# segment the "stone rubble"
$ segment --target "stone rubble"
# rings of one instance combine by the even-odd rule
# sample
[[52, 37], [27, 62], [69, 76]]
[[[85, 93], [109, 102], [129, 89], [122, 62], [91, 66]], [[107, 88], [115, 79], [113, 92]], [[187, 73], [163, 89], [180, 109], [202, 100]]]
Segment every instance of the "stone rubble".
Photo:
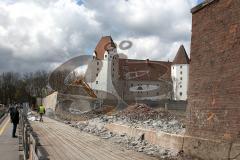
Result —
[[160, 111], [155, 111], [151, 108], [143, 104], [136, 104], [114, 114], [106, 114], [107, 110], [111, 110], [111, 108], [104, 109], [104, 114], [101, 110], [97, 111], [96, 110], [89, 113], [85, 113], [86, 119], [83, 121], [64, 121], [66, 124], [79, 129], [81, 131], [89, 133], [111, 142], [119, 145], [122, 151], [127, 150], [133, 150], [152, 156], [156, 157], [162, 160], [197, 160], [199, 159], [184, 155], [184, 153], [176, 150], [164, 148], [156, 145], [149, 144], [144, 138], [144, 134], [140, 133], [135, 138], [127, 136], [126, 134], [116, 134], [110, 131], [105, 128], [106, 125], [112, 123], [126, 125], [130, 127], [152, 129], [157, 131], [161, 131], [174, 134], [185, 134], [185, 127], [184, 123], [180, 120], [176, 118], [168, 112]]
[[[133, 120], [131, 120], [125, 117], [113, 116], [102, 115], [102, 116], [88, 120], [87, 122], [91, 125], [93, 125], [97, 124], [99, 128], [100, 127], [104, 127], [104, 125], [111, 123], [121, 124], [123, 125], [127, 125], [130, 127], [139, 128], [154, 129], [158, 131], [161, 131], [174, 134], [184, 134], [185, 132], [185, 125], [182, 123], [173, 118], [171, 120], [165, 119], [154, 119], [156, 120], [151, 119], [143, 121]], [[66, 122], [68, 122], [67, 120]]]
[[[177, 156], [179, 152], [175, 151], [171, 151], [155, 145], [148, 144], [148, 142], [144, 140], [141, 139], [141, 134], [140, 136], [135, 138], [129, 137], [125, 134], [122, 134], [118, 135], [111, 132], [104, 128], [104, 125], [95, 123], [95, 126], [92, 120], [91, 121], [81, 122], [72, 122], [70, 125], [68, 121], [64, 123], [68, 124], [73, 127], [77, 128], [82, 131], [98, 136], [99, 136], [104, 139], [108, 140], [121, 146], [125, 149], [128, 150], [134, 150], [138, 152], [142, 152], [148, 155], [161, 158], [172, 158]], [[105, 119], [104, 117], [102, 120]]]
[[174, 134], [185, 134], [185, 127], [183, 123], [175, 118], [175, 117], [167, 112], [158, 112], [153, 110], [149, 107], [145, 105], [139, 104], [134, 105], [130, 107], [111, 116], [101, 113], [95, 116], [92, 116], [85, 121], [64, 121], [66, 124], [79, 129], [81, 131], [85, 132], [101, 137], [101, 138], [117, 144], [121, 147], [121, 150], [133, 150], [147, 154], [147, 155], [156, 157], [162, 160], [195, 160], [194, 158], [184, 155], [184, 153], [173, 150], [168, 149], [155, 145], [149, 144], [144, 138], [144, 134], [139, 132], [139, 135], [134, 138], [130, 137], [125, 134], [119, 134], [119, 135], [109, 131], [105, 127], [106, 124], [114, 123], [118, 124], [127, 125], [130, 127], [140, 128], [153, 129], [157, 131], [161, 131]]
[[91, 119], [87, 121], [81, 121], [77, 122], [75, 121], [71, 122], [67, 121], [63, 121], [67, 124], [80, 130], [94, 135], [99, 136], [104, 139], [109, 140], [113, 142], [118, 144], [124, 148], [128, 150], [134, 150], [138, 152], [142, 152], [148, 155], [161, 158], [172, 158], [178, 156], [178, 152], [176, 151], [170, 150], [154, 145], [148, 144], [148, 142], [144, 140], [143, 136], [144, 135], [140, 133], [138, 134], [140, 135], [135, 138], [129, 137], [125, 134], [121, 134], [119, 135], [115, 134], [112, 132], [108, 131], [105, 127], [106, 124], [113, 123], [121, 123], [127, 124], [130, 126], [138, 126], [154, 128], [165, 131], [167, 131], [170, 133], [180, 133], [184, 132], [184, 128], [182, 128], [182, 124], [179, 124], [177, 120], [173, 120], [169, 122], [166, 122], [162, 120], [153, 120], [151, 119], [146, 121], [140, 122], [142, 121], [135, 121], [131, 123], [126, 119], [122, 117], [114, 116], [109, 116], [105, 115], [95, 118]]

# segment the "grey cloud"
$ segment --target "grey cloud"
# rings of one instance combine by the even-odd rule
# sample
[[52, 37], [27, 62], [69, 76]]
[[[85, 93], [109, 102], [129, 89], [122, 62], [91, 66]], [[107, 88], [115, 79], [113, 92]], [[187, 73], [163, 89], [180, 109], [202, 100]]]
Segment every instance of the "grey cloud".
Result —
[[[191, 24], [191, 16], [190, 11], [191, 5], [190, 0], [181, 0], [182, 6], [173, 5], [168, 8], [163, 6], [166, 4], [170, 4], [172, 1], [150, 1], [148, 0], [144, 1], [148, 6], [140, 7], [141, 10], [145, 7], [145, 10], [138, 11], [138, 10], [134, 11], [134, 5], [142, 3], [137, 0], [123, 1], [114, 0], [112, 1], [103, 1], [104, 3], [101, 1], [90, 0], [85, 3], [87, 7], [96, 11], [97, 15], [96, 14], [97, 19], [101, 22], [103, 29], [106, 28], [105, 32], [109, 32], [109, 28], [113, 35], [121, 35], [125, 34], [127, 36], [137, 37], [154, 36], [158, 35], [161, 40], [171, 42], [175, 40], [189, 40], [190, 25], [186, 26], [181, 26], [185, 29], [181, 32], [176, 30], [175, 26], [183, 23]], [[120, 10], [121, 6], [125, 9], [124, 11]], [[158, 6], [153, 6], [158, 3]], [[142, 2], [143, 6], [145, 4]], [[150, 9], [153, 8], [153, 10]]]
[[5, 70], [8, 69], [9, 64], [10, 64], [12, 59], [11, 58], [13, 54], [12, 55], [13, 51], [11, 49], [5, 46], [2, 46], [0, 43], [0, 72]]
[[[52, 65], [62, 63], [72, 57], [92, 52], [100, 37], [106, 35], [111, 35], [115, 41], [128, 40], [133, 40], [133, 46], [128, 52], [130, 58], [148, 58], [158, 60], [165, 60], [174, 56], [174, 52], [178, 49], [177, 45], [183, 43], [187, 45], [187, 51], [189, 48], [191, 19], [190, 8], [195, 4], [194, 0], [161, 0], [162, 4], [155, 0], [145, 0], [141, 1], [137, 0], [103, 0], [99, 1], [93, 0], [85, 0], [80, 6], [72, 0], [11, 0], [1, 0], [0, 5], [0, 72], [4, 71], [13, 70], [21, 72], [32, 71], [39, 69], [46, 69], [51, 70]], [[143, 9], [146, 2], [145, 11]]]

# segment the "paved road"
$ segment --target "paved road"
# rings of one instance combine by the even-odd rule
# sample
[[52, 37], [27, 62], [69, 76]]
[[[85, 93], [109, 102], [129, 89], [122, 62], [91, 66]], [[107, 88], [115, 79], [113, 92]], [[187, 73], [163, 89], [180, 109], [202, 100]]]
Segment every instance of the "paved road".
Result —
[[19, 159], [18, 142], [18, 138], [13, 138], [11, 137], [12, 127], [12, 123], [11, 125], [9, 115], [0, 125], [0, 159], [3, 160], [17, 160]]
[[80, 131], [75, 128], [69, 126], [54, 120], [44, 117], [44, 121], [43, 123], [35, 121], [30, 123], [36, 133], [37, 133], [40, 143], [45, 150], [47, 154], [49, 159], [54, 160], [113, 160], [155, 160], [155, 158], [149, 157], [141, 153], [135, 152], [133, 151], [120, 149], [120, 147], [115, 144], [109, 142], [98, 137]]

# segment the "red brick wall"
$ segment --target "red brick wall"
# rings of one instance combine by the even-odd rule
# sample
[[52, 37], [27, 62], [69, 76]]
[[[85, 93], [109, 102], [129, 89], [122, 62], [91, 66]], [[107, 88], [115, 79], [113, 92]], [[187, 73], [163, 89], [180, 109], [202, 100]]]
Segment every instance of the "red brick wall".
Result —
[[197, 136], [214, 139], [239, 140], [240, 138], [240, 0], [219, 0], [194, 13], [193, 14], [192, 32], [191, 55], [189, 91], [188, 92], [188, 122], [187, 133], [193, 136]]

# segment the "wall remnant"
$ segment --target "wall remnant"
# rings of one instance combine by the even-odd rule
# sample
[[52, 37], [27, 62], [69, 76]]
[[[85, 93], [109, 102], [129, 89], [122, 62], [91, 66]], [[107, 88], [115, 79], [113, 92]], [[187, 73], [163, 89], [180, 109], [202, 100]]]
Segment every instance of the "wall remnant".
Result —
[[240, 98], [240, 69], [239, 65], [240, 57], [240, 0], [208, 0], [192, 9], [193, 18], [192, 23], [191, 61], [190, 66], [190, 74], [188, 96], [188, 105], [187, 110], [189, 123], [187, 127], [187, 133], [192, 136], [216, 140], [220, 140], [230, 142], [240, 142]]

